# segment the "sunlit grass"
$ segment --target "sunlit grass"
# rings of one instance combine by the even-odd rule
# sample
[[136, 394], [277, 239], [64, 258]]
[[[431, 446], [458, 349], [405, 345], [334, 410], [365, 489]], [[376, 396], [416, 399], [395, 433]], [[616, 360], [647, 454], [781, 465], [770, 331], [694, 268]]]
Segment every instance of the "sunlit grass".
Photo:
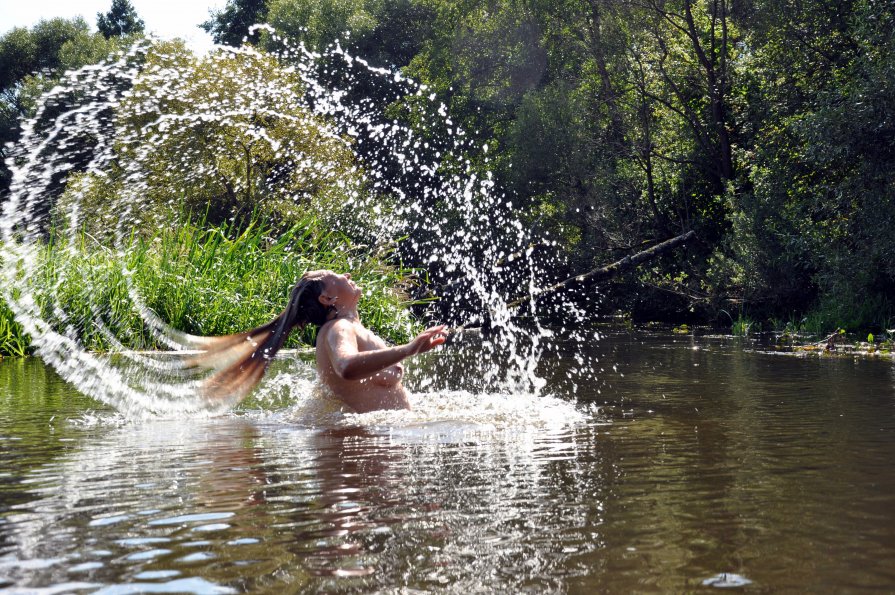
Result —
[[732, 322], [731, 331], [732, 335], [746, 337], [753, 333], [761, 331], [761, 325], [742, 313], [740, 313], [737, 318]]
[[[195, 224], [178, 224], [146, 236], [134, 236], [124, 249], [113, 249], [82, 233], [74, 242], [57, 238], [47, 243], [40, 254], [41, 266], [36, 292], [44, 319], [54, 322], [54, 327], [79, 338], [85, 348], [97, 351], [113, 350], [121, 346], [132, 349], [156, 349], [161, 347], [140, 316], [128, 291], [130, 284], [145, 305], [170, 326], [192, 334], [212, 336], [244, 331], [269, 321], [285, 307], [292, 286], [306, 270], [322, 268], [349, 272], [365, 291], [360, 306], [362, 320], [377, 333], [395, 342], [407, 340], [415, 328], [403, 290], [414, 281], [414, 271], [388, 262], [390, 254], [355, 247], [343, 234], [323, 228], [310, 216], [274, 238], [264, 226], [254, 222], [242, 230], [226, 226], [207, 229]], [[4, 303], [0, 308], [0, 353], [18, 356], [30, 350], [30, 343]], [[287, 347], [313, 343], [313, 329], [308, 329], [291, 337]]]
[[19, 324], [14, 321], [12, 312], [8, 308], [6, 304], [0, 301], [0, 356], [4, 355], [21, 356], [25, 355], [29, 352], [30, 341]]

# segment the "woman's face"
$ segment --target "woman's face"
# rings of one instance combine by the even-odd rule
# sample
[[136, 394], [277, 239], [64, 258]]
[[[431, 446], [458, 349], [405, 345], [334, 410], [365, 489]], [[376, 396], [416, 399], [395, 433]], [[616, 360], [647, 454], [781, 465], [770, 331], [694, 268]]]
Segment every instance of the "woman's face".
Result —
[[326, 305], [349, 306], [356, 305], [359, 299], [362, 294], [362, 290], [352, 281], [350, 273], [340, 274], [327, 270], [309, 272], [307, 277], [319, 279], [324, 282], [324, 291], [321, 295], [321, 302]]

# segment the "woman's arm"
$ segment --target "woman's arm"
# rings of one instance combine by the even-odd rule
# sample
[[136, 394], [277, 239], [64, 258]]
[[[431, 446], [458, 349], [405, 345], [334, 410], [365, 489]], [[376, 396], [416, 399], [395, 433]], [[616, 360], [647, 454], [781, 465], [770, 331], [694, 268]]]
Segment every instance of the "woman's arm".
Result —
[[369, 351], [358, 352], [357, 337], [354, 325], [346, 321], [335, 321], [326, 338], [326, 345], [329, 350], [331, 363], [337, 375], [346, 380], [359, 380], [370, 377], [398, 363], [407, 357], [430, 350], [445, 342], [445, 326], [431, 327], [406, 344]]

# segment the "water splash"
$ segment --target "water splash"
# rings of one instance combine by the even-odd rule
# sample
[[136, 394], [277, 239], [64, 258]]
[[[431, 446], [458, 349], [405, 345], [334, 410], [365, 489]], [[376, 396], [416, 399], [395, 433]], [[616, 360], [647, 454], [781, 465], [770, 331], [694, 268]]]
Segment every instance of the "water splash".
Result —
[[[251, 179], [227, 189], [234, 194], [260, 192], [290, 208], [311, 209], [353, 235], [364, 237], [374, 251], [403, 238], [398, 249], [404, 257], [426, 260], [434, 280], [462, 295], [468, 307], [442, 309], [438, 315], [451, 324], [485, 323], [494, 335], [479, 345], [479, 362], [495, 362], [478, 369], [476, 392], [537, 394], [543, 387], [536, 368], [552, 334], [535, 320], [522, 328], [509, 298], [537, 293], [539, 272], [530, 259], [533, 239], [508, 198], [497, 191], [491, 172], [478, 173], [466, 155], [479, 150], [450, 118], [445, 105], [427, 87], [390, 70], [373, 67], [334, 44], [325, 54], [316, 54], [262, 26], [272, 45], [280, 48], [275, 57], [251, 47], [215, 49], [203, 57], [192, 57], [179, 45], [146, 40], [103, 63], [68, 73], [64, 81], [43, 97], [36, 115], [23, 125], [22, 137], [7, 161], [14, 177], [0, 224], [3, 295], [42, 357], [78, 389], [130, 415], [217, 413], [233, 404], [225, 398], [212, 403], [200, 396], [205, 376], [186, 367], [183, 358], [129, 351], [107, 322], [115, 316], [139, 316], [156, 341], [182, 353], [202, 348], [202, 340], [173, 328], [146, 306], [127, 266], [120, 272], [130, 300], [112, 313], [102, 304], [103, 283], [91, 280], [86, 286], [88, 312], [66, 311], [55, 296], [79, 270], [53, 270], [54, 280], [47, 284], [48, 264], [39, 258], [52, 228], [66, 234], [67, 249], [74, 252], [86, 223], [110, 235], [109, 255], [127, 263], [135, 231], [168, 223], [154, 219], [150, 205], [208, 195], [206, 180], [230, 166], [214, 152], [243, 137], [282, 165], [281, 176], [297, 176], [312, 186], [333, 188], [340, 200], [315, 199], [309, 194], [279, 192], [285, 184], [252, 189]], [[389, 88], [388, 97], [406, 107], [422, 125], [406, 125], [360, 91], [370, 81]], [[286, 122], [291, 129], [307, 129], [319, 152], [293, 146], [259, 123], [267, 118]], [[104, 357], [85, 349], [86, 331], [101, 334], [117, 355]], [[175, 172], [160, 167], [157, 155], [162, 149], [182, 152], [182, 167]], [[225, 74], [246, 86], [228, 98], [211, 91]], [[123, 182], [113, 193], [101, 193], [112, 172]], [[211, 157], [189, 147], [198, 135]], [[99, 194], [107, 201], [99, 211], [90, 201]], [[513, 254], [518, 266], [496, 264]], [[444, 373], [444, 379], [468, 372], [459, 368]], [[192, 79], [184, 75], [187, 65], [200, 73]], [[279, 384], [268, 378], [260, 394]], [[477, 320], [467, 318], [472, 310], [486, 313]], [[344, 167], [346, 152], [357, 166]], [[520, 303], [534, 309], [533, 297]]]

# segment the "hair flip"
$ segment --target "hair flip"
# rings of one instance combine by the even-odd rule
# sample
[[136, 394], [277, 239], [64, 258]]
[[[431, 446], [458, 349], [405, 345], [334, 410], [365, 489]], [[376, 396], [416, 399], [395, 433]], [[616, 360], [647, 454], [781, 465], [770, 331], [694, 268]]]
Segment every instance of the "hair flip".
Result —
[[240, 333], [218, 337], [211, 337], [202, 343], [203, 353], [186, 362], [186, 366], [203, 368], [215, 371], [204, 381], [202, 392], [207, 400], [217, 403], [224, 401], [236, 402], [244, 398], [260, 381], [277, 352], [281, 349], [293, 329], [310, 324], [320, 327], [326, 322], [334, 308], [320, 303], [319, 297], [323, 291], [323, 280], [309, 279], [303, 276], [293, 288], [286, 308], [275, 318], [262, 326]]

